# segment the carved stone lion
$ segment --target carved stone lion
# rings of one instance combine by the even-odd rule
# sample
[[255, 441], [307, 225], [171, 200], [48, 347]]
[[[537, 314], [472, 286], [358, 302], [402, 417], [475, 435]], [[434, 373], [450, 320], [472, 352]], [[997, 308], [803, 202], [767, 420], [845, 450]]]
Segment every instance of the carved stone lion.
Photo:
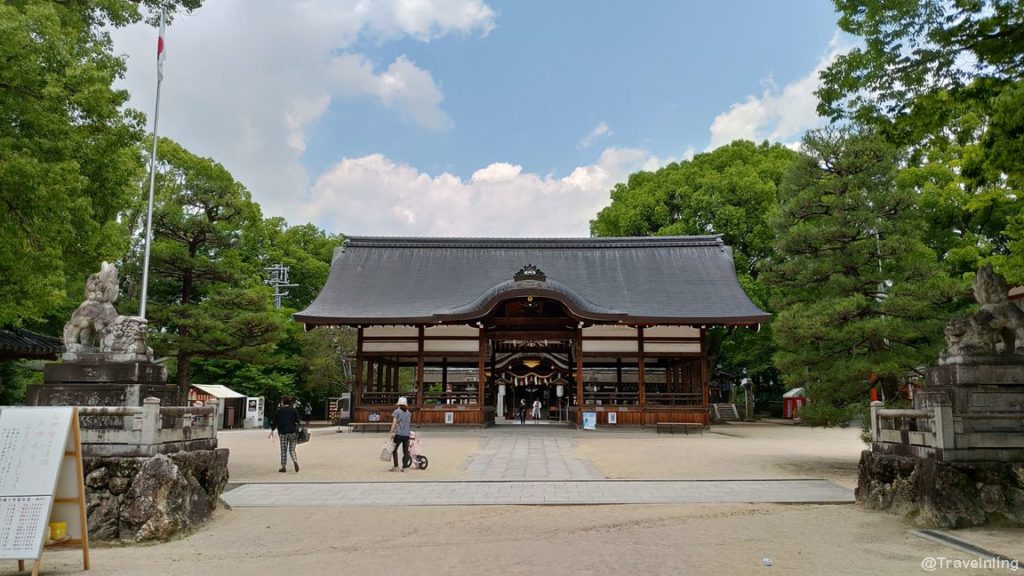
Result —
[[986, 265], [980, 269], [975, 278], [973, 286], [975, 298], [981, 306], [980, 310], [969, 318], [955, 319], [949, 322], [945, 330], [947, 349], [945, 356], [1016, 354], [1018, 347], [1024, 348], [1024, 312], [1009, 300], [1007, 283], [1003, 277], [995, 273], [990, 266]]
[[107, 326], [106, 332], [101, 343], [101, 351], [108, 352], [140, 354], [147, 354], [146, 341], [147, 319], [136, 316], [117, 316], [114, 322]]
[[974, 323], [972, 318], [959, 318], [949, 321], [944, 331], [947, 348], [946, 356], [990, 355], [995, 346], [995, 339], [994, 334], [982, 330]]
[[147, 320], [142, 317], [118, 315], [113, 305], [119, 294], [118, 280], [116, 268], [108, 263], [103, 261], [100, 271], [91, 275], [87, 280], [85, 292], [86, 299], [74, 312], [64, 329], [64, 343], [68, 353], [95, 352], [144, 355], [151, 354], [151, 350], [146, 347]]
[[117, 319], [117, 313], [113, 305], [119, 294], [117, 270], [111, 265], [103, 261], [100, 271], [89, 276], [86, 284], [85, 295], [86, 299], [73, 313], [69, 322], [65, 325], [63, 339], [67, 352], [81, 352], [100, 345], [107, 327]]
[[1024, 346], [1024, 311], [1009, 300], [1007, 284], [1004, 277], [993, 272], [991, 266], [987, 265], [980, 270], [974, 281], [974, 291], [975, 297], [981, 305], [981, 309], [974, 317], [975, 322], [992, 331], [1002, 342], [1002, 354], [1013, 354], [1018, 344]]

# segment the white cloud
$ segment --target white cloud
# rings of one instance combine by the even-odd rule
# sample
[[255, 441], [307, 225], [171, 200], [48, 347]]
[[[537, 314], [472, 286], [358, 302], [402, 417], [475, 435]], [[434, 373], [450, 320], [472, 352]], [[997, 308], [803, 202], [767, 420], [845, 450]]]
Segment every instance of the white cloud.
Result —
[[[486, 36], [494, 27], [495, 13], [481, 0], [339, 0], [273, 1], [219, 0], [207, 3], [193, 15], [178, 14], [166, 35], [167, 52], [160, 117], [160, 134], [175, 139], [197, 154], [215, 158], [251, 189], [266, 214], [293, 216], [296, 197], [307, 192], [310, 180], [301, 163], [309, 129], [327, 112], [333, 99], [365, 97], [428, 129], [446, 129], [452, 122], [441, 106], [444, 96], [429, 73], [401, 56], [379, 71], [363, 56], [351, 53], [351, 46], [361, 38], [378, 42], [409, 37], [425, 42], [451, 34]], [[132, 95], [129, 105], [151, 115], [155, 93], [155, 29], [146, 25], [112, 31], [116, 51], [128, 55], [128, 70], [122, 85]]]
[[589, 236], [589, 222], [610, 200], [610, 189], [634, 171], [655, 169], [666, 164], [663, 160], [637, 149], [606, 148], [594, 164], [578, 167], [565, 177], [543, 176], [523, 171], [521, 166], [498, 161], [476, 171], [467, 181], [448, 173], [432, 176], [411, 166], [395, 162], [379, 154], [343, 159], [322, 175], [313, 186], [309, 200], [303, 204], [303, 217], [328, 229], [356, 235], [496, 236]]
[[765, 88], [760, 97], [751, 95], [743, 102], [734, 104], [726, 111], [716, 117], [710, 127], [711, 136], [708, 151], [738, 139], [745, 139], [757, 142], [764, 140], [795, 144], [807, 130], [822, 126], [825, 120], [816, 113], [817, 99], [814, 92], [820, 85], [819, 74], [833, 62], [836, 57], [850, 49], [837, 33], [830, 41], [826, 52], [811, 72], [779, 89], [771, 77], [764, 82]]
[[600, 121], [597, 126], [579, 141], [578, 147], [583, 148], [590, 148], [599, 138], [610, 136], [614, 134], [609, 127], [604, 121]]
[[419, 68], [404, 56], [399, 57], [382, 73], [376, 74], [371, 63], [362, 54], [344, 54], [332, 59], [328, 66], [327, 75], [335, 92], [340, 95], [351, 96], [369, 95], [378, 98], [383, 105], [390, 108], [396, 108], [420, 125], [433, 129], [445, 129], [451, 127], [451, 120], [440, 107], [444, 97], [429, 73]]

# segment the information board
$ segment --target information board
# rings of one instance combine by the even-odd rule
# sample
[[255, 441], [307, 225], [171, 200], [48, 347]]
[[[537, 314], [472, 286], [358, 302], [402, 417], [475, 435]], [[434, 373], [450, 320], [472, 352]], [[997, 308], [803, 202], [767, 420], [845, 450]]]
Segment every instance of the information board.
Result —
[[76, 409], [72, 407], [2, 407], [0, 411], [0, 559], [18, 560], [20, 570], [25, 559], [37, 560], [32, 574], [37, 574], [45, 545], [55, 543], [46, 541], [50, 522], [61, 522], [66, 528], [67, 537], [58, 542], [82, 547], [84, 566], [88, 569], [88, 546], [80, 440]]

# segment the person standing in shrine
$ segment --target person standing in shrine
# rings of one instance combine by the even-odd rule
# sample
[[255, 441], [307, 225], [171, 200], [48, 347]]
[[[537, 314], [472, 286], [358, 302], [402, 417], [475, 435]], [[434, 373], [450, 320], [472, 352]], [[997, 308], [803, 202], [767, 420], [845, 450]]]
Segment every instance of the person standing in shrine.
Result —
[[287, 395], [282, 397], [281, 404], [276, 411], [272, 420], [270, 433], [268, 437], [272, 439], [276, 429], [280, 442], [280, 467], [279, 472], [286, 473], [287, 457], [291, 456], [295, 472], [299, 472], [299, 465], [297, 461], [296, 448], [300, 423], [300, 415], [293, 405], [293, 399]]
[[519, 419], [521, 424], [525, 424], [526, 414], [528, 409], [525, 399], [521, 399], [518, 407], [518, 411]]

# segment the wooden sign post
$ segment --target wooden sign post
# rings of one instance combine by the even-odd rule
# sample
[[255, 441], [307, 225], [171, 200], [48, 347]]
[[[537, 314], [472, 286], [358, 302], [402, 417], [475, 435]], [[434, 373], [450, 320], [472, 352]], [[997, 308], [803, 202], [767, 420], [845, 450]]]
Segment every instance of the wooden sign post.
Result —
[[[38, 576], [44, 548], [56, 546], [82, 548], [84, 569], [89, 570], [88, 537], [81, 442], [77, 407], [3, 407], [0, 411], [0, 559], [18, 560], [20, 572], [25, 569], [25, 560], [34, 560], [32, 576]], [[50, 533], [50, 526], [59, 523], [66, 528], [64, 535]]]

